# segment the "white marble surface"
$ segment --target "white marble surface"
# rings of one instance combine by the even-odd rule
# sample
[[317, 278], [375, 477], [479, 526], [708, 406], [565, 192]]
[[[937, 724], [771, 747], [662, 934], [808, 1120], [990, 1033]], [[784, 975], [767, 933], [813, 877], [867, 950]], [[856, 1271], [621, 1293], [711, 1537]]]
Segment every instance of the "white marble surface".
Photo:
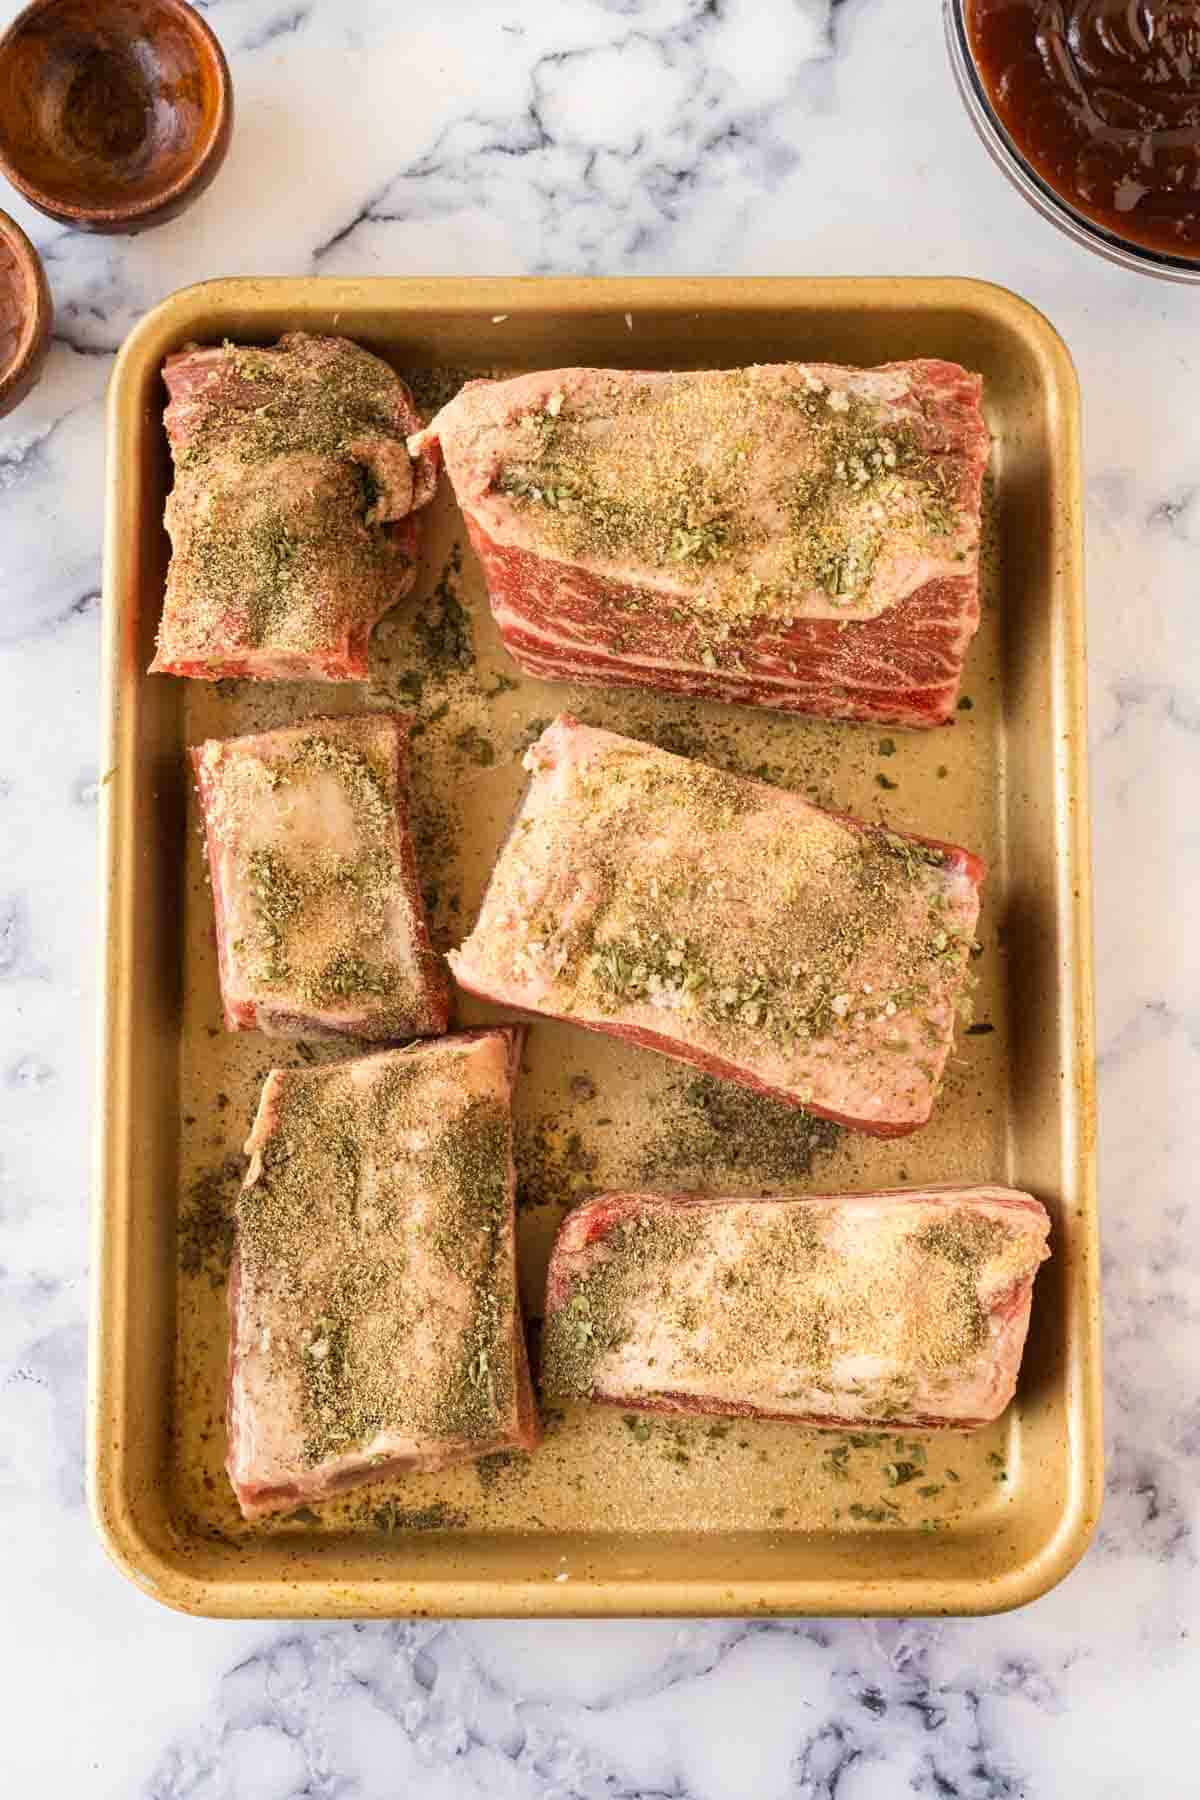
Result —
[[[674, 1796], [694, 1800], [874, 1800], [901, 1795], [1171, 1800], [1200, 1793], [1200, 1600], [1196, 1529], [1200, 1506], [1200, 1260], [1192, 1195], [1200, 1156], [1200, 988], [1194, 931], [1200, 897], [1200, 433], [1200, 364], [1194, 292], [1136, 278], [1080, 253], [1023, 205], [977, 146], [950, 81], [933, 0], [553, 0], [449, 0], [429, 8], [371, 0], [213, 0], [206, 10], [232, 58], [239, 116], [230, 160], [211, 192], [179, 222], [135, 240], [95, 240], [55, 227], [4, 195], [43, 250], [59, 308], [57, 339], [42, 387], [0, 430], [0, 1763], [10, 1794], [212, 1800]], [[109, 1568], [89, 1526], [82, 1494], [88, 1090], [95, 939], [96, 661], [104, 385], [121, 335], [163, 293], [206, 275], [311, 272], [965, 273], [1007, 283], [1048, 311], [1076, 355], [1085, 394], [1107, 1315], [1109, 1498], [1099, 1540], [1075, 1575], [1043, 1602], [994, 1622], [263, 1627], [184, 1620], [159, 1609]]]

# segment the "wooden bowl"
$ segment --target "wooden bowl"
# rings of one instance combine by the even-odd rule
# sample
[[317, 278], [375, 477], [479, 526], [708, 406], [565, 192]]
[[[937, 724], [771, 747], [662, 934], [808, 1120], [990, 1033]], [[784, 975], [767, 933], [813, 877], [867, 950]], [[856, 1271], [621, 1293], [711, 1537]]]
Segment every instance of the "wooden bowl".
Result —
[[50, 294], [39, 255], [21, 228], [6, 214], [0, 211], [0, 418], [12, 410], [32, 389], [40, 375], [50, 342], [53, 312]]
[[174, 217], [210, 184], [226, 154], [232, 127], [232, 91], [226, 60], [212, 31], [185, 0], [33, 0], [0, 38], [0, 169], [31, 204], [59, 222], [101, 232], [135, 232]]

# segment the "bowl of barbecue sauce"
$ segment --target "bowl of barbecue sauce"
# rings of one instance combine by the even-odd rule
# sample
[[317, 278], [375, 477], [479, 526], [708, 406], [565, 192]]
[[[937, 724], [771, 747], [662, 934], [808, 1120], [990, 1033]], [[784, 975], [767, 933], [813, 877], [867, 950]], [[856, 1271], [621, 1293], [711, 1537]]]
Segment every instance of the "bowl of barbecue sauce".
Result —
[[967, 109], [986, 147], [1028, 201], [1074, 239], [1123, 266], [1180, 281], [1200, 281], [1200, 0], [944, 0], [950, 56]]

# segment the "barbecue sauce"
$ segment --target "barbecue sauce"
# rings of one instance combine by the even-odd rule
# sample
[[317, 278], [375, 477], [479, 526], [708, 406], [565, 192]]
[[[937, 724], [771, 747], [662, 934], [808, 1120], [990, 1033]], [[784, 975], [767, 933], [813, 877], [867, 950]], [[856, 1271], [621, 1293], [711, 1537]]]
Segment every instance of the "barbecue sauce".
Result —
[[970, 48], [983, 86], [1004, 127], [1037, 174], [1072, 208], [1116, 237], [1152, 251], [1200, 261], [1200, 0], [966, 0], [965, 13]]

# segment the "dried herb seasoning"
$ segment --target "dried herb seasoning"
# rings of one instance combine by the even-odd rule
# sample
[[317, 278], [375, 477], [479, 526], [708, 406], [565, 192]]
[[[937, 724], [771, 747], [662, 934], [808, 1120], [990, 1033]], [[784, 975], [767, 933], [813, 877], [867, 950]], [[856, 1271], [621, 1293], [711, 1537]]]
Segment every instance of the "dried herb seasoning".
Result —
[[456, 733], [451, 740], [455, 748], [477, 767], [490, 767], [496, 762], [496, 751], [493, 743], [472, 725]]
[[[871, 1419], [904, 1418], [950, 1375], [970, 1367], [988, 1326], [979, 1290], [985, 1261], [988, 1281], [1014, 1280], [1028, 1270], [1029, 1241], [1017, 1222], [980, 1217], [971, 1207], [945, 1204], [932, 1224], [914, 1220], [883, 1244], [868, 1230], [848, 1244], [846, 1211], [823, 1202], [723, 1200], [704, 1207], [643, 1195], [596, 1204], [585, 1242], [571, 1252], [555, 1279], [570, 1285], [545, 1322], [543, 1377], [550, 1393], [650, 1401], [666, 1392], [744, 1398], [780, 1379], [773, 1405], [793, 1402], [798, 1417], [860, 1410]], [[880, 1485], [895, 1489], [925, 1479], [929, 1459], [922, 1439], [874, 1431], [853, 1434], [824, 1448], [821, 1466], [834, 1481], [848, 1478], [854, 1454], [874, 1456]], [[896, 1373], [856, 1382], [845, 1377], [846, 1362], [868, 1354]], [[765, 1379], [752, 1371], [756, 1355], [764, 1358]]]
[[233, 660], [260, 649], [292, 657], [333, 654], [349, 634], [366, 633], [402, 588], [412, 566], [407, 546], [384, 526], [405, 511], [411, 499], [411, 475], [404, 443], [408, 401], [389, 365], [352, 343], [295, 334], [268, 350], [227, 345], [168, 412], [177, 481], [167, 507], [173, 547], [164, 630], [174, 656]]
[[222, 1285], [228, 1274], [234, 1239], [234, 1203], [242, 1182], [247, 1160], [242, 1156], [230, 1154], [213, 1166], [201, 1172], [188, 1185], [180, 1210], [177, 1239], [179, 1266], [185, 1275], [207, 1277], [214, 1287]]
[[[813, 1098], [829, 1039], [845, 1059], [911, 1084], [914, 1069], [932, 1086], [936, 1063], [913, 1055], [915, 1033], [928, 1032], [929, 1049], [944, 1052], [949, 1035], [946, 1013], [958, 997], [969, 940], [960, 926], [968, 901], [943, 850], [879, 827], [863, 829], [815, 809], [793, 815], [767, 787], [615, 737], [597, 749], [518, 823], [488, 895], [491, 907], [506, 906], [511, 925], [492, 939], [486, 913], [464, 956], [494, 960], [497, 980], [542, 979], [540, 1005], [561, 1015], [605, 1018], [645, 1007], [664, 1021], [660, 1028], [734, 1064], [769, 1067], [800, 1103]], [[560, 872], [587, 869], [586, 899]], [[526, 906], [516, 890], [536, 876], [537, 902]]]
[[[835, 606], [871, 607], [871, 583], [884, 546], [898, 538], [917, 544], [959, 533], [962, 523], [957, 470], [929, 441], [918, 419], [903, 420], [852, 383], [805, 369], [712, 371], [593, 384], [586, 394], [556, 391], [514, 423], [494, 479], [494, 489], [519, 510], [536, 513], [538, 534], [566, 560], [589, 558], [669, 572], [681, 614], [697, 632], [699, 658], [709, 667], [737, 665], [736, 628], [750, 618], [793, 614], [802, 595], [818, 591]], [[771, 580], [750, 573], [756, 558], [774, 572]], [[764, 471], [778, 471], [764, 499]], [[627, 605], [635, 620], [640, 601], [632, 594]]]
[[429, 595], [417, 607], [414, 616], [414, 632], [422, 657], [422, 671], [425, 676], [444, 681], [453, 674], [472, 669], [476, 659], [469, 617], [461, 601], [459, 589], [462, 571], [462, 550], [455, 543]]
[[473, 1467], [481, 1488], [486, 1493], [512, 1480], [522, 1481], [529, 1473], [530, 1461], [529, 1455], [521, 1451], [509, 1450], [496, 1452], [476, 1459]]
[[[353, 1081], [340, 1063], [275, 1077], [268, 1134], [260, 1147], [257, 1180], [240, 1194], [237, 1206], [243, 1290], [270, 1294], [277, 1317], [268, 1354], [280, 1360], [280, 1379], [298, 1390], [307, 1466], [362, 1447], [383, 1431], [475, 1442], [503, 1431], [514, 1402], [513, 1326], [515, 1294], [507, 1244], [511, 1128], [501, 1103], [454, 1086], [457, 1050], [423, 1046], [378, 1068], [369, 1084]], [[432, 1345], [422, 1321], [427, 1285], [464, 1295], [464, 1304]], [[412, 1205], [420, 1204], [420, 1262], [411, 1263]]]
[[[398, 961], [396, 918], [410, 915], [411, 907], [401, 839], [404, 796], [396, 785], [396, 738], [391, 722], [349, 718], [237, 741], [205, 759], [213, 824], [242, 881], [249, 904], [235, 908], [236, 932], [229, 940], [238, 980], [258, 997], [280, 995], [283, 1004], [321, 1010], [363, 1002], [380, 1021], [384, 1011], [394, 1016], [398, 1036], [423, 1018], [429, 1005], [418, 957]], [[344, 817], [337, 839], [323, 845], [302, 837], [300, 849], [292, 849], [286, 826], [322, 787], [334, 786]]]
[[442, 407], [450, 402], [469, 381], [492, 379], [492, 372], [486, 369], [473, 369], [451, 365], [421, 367], [402, 370], [402, 376], [424, 423], [428, 422]]
[[517, 1174], [518, 1206], [523, 1209], [548, 1205], [569, 1206], [595, 1185], [599, 1157], [584, 1135], [562, 1116], [551, 1113], [517, 1123], [514, 1149]]
[[656, 1182], [691, 1177], [705, 1186], [720, 1186], [723, 1178], [734, 1176], [774, 1183], [798, 1180], [809, 1174], [818, 1158], [831, 1153], [841, 1139], [841, 1129], [831, 1122], [705, 1074], [672, 1080], [656, 1113], [656, 1129], [639, 1163], [639, 1180]]
[[357, 1515], [358, 1522], [371, 1524], [376, 1531], [387, 1534], [454, 1530], [466, 1527], [468, 1520], [466, 1513], [450, 1507], [446, 1502], [437, 1501], [421, 1508], [404, 1508], [396, 1500], [389, 1500], [380, 1505], [363, 1507]]

